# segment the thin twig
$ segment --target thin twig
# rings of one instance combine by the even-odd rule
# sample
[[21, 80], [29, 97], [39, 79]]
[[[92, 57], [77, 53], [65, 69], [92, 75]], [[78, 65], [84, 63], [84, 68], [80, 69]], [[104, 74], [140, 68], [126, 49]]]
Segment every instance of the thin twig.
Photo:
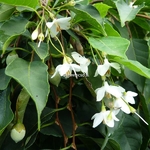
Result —
[[127, 21], [126, 23], [125, 21], [125, 24], [127, 28], [129, 34], [129, 38], [132, 38], [132, 34], [130, 28]]
[[[60, 121], [59, 118], [58, 112], [56, 112], [56, 124], [59, 125], [60, 128], [62, 132], [64, 139], [64, 146], [65, 148], [68, 141], [68, 139], [63, 128], [63, 126], [62, 126]], [[52, 89], [54, 93], [55, 99], [55, 105], [56, 109], [58, 109], [59, 97], [58, 97], [55, 89], [53, 85], [51, 85]]]
[[136, 16], [137, 16], [148, 19], [149, 20], [150, 20], [150, 16], [145, 15], [141, 14], [137, 14]]
[[71, 113], [72, 121], [73, 125], [72, 130], [73, 128], [72, 135], [72, 148], [76, 150], [77, 150], [75, 142], [75, 131], [77, 127], [75, 120], [73, 111], [72, 106], [72, 100], [71, 102], [72, 98], [72, 92], [73, 82], [71, 77], [70, 80], [70, 84], [69, 97], [69, 109]]

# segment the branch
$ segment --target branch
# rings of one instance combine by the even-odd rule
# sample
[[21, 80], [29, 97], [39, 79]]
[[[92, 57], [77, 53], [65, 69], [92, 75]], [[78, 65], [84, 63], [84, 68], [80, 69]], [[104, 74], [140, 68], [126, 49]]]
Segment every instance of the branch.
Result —
[[[63, 128], [59, 119], [58, 112], [56, 112], [56, 124], [59, 125], [60, 128], [62, 132], [64, 139], [64, 146], [65, 148], [68, 141], [68, 139]], [[57, 110], [58, 108], [58, 104], [60, 99], [59, 98], [57, 95], [56, 91], [53, 85], [51, 85], [52, 89], [54, 93], [55, 99], [55, 106]]]
[[141, 14], [139, 14], [135, 15], [149, 20], [150, 20], [150, 16], [148, 16]]
[[72, 136], [73, 134], [72, 143], [72, 148], [76, 150], [77, 150], [75, 142], [75, 131], [77, 127], [75, 120], [73, 111], [72, 106], [72, 101], [71, 103], [72, 97], [72, 92], [73, 82], [71, 77], [70, 79], [70, 85], [69, 96], [69, 100], [68, 109], [70, 110], [72, 119], [73, 126], [72, 129], [73, 127]]

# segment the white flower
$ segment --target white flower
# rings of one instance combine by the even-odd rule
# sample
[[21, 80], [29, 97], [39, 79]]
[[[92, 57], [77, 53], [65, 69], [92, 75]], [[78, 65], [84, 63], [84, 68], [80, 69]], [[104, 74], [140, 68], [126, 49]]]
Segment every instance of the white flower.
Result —
[[123, 99], [127, 102], [131, 104], [135, 104], [135, 101], [133, 97], [137, 96], [138, 94], [134, 92], [130, 91], [126, 91], [128, 92], [124, 92], [123, 97]]
[[104, 64], [102, 65], [98, 65], [97, 69], [95, 73], [95, 76], [99, 75], [98, 74], [102, 76], [104, 76], [111, 67], [112, 67], [118, 71], [120, 73], [121, 73], [120, 66], [118, 63], [109, 63], [108, 59], [106, 57], [104, 60]]
[[108, 93], [116, 97], [117, 98], [121, 97], [123, 92], [125, 91], [125, 89], [119, 86], [115, 86], [109, 85], [108, 84], [105, 80], [104, 84], [105, 85], [100, 88], [97, 88], [95, 91], [97, 95], [97, 101], [101, 101], [105, 95], [106, 94]]
[[93, 115], [91, 119], [94, 119], [93, 126], [93, 128], [97, 127], [103, 120], [103, 123], [110, 127], [114, 127], [114, 119], [115, 121], [119, 121], [119, 120], [112, 111], [106, 110], [108, 111], [104, 110], [106, 111], [102, 111], [99, 113], [95, 113], [97, 114]]
[[[120, 109], [127, 114], [131, 113], [130, 109], [129, 104], [125, 102], [122, 98], [117, 98], [114, 102], [114, 107], [116, 110], [113, 110], [117, 112], [119, 111], [119, 108]], [[117, 109], [116, 109], [116, 108], [117, 108]]]
[[88, 74], [88, 67], [90, 63], [90, 60], [86, 58], [85, 57], [80, 55], [80, 54], [76, 52], [72, 52], [71, 55], [75, 61], [79, 64], [80, 64], [81, 70], [84, 74], [85, 72], [87, 76]]
[[55, 72], [51, 78], [53, 78], [58, 72], [60, 75], [61, 76], [67, 77], [66, 78], [71, 76], [72, 70], [73, 70], [77, 78], [77, 76], [76, 72], [82, 71], [81, 70], [80, 66], [76, 64], [72, 64], [72, 62], [70, 58], [66, 56], [65, 55], [63, 62], [63, 64], [62, 65], [58, 65], [56, 68]]
[[17, 123], [13, 128], [11, 131], [10, 135], [11, 137], [16, 143], [20, 141], [24, 138], [26, 132], [25, 129], [24, 125], [21, 123]]
[[38, 29], [36, 29], [32, 32], [31, 36], [32, 40], [36, 40], [38, 36]]
[[71, 17], [63, 17], [65, 18], [54, 19], [53, 22], [47, 22], [46, 24], [47, 26], [50, 30], [51, 37], [55, 37], [59, 32], [61, 30], [68, 30], [70, 27], [70, 23]]

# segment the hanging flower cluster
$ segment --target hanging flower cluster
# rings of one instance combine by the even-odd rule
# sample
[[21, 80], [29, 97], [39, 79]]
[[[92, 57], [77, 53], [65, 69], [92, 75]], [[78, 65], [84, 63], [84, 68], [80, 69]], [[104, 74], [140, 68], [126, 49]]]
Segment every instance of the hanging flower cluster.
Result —
[[[102, 101], [102, 105], [101, 112], [99, 113], [94, 114], [91, 119], [94, 120], [93, 124], [93, 128], [97, 127], [101, 122], [102, 122], [108, 126], [110, 127], [114, 127], [114, 125], [115, 121], [119, 121], [119, 120], [116, 116], [120, 111], [121, 110], [125, 113], [127, 114], [134, 113], [140, 117], [146, 124], [148, 124], [143, 118], [136, 113], [136, 110], [129, 104], [135, 104], [134, 96], [135, 98], [138, 94], [134, 92], [130, 91], [128, 91], [126, 92], [124, 88], [120, 86], [114, 85], [109, 85], [107, 81], [104, 81], [103, 86], [95, 90], [96, 96], [96, 101]], [[99, 64], [95, 73], [95, 76], [99, 75], [103, 76], [107, 75], [108, 70], [110, 72], [111, 67], [112, 67], [118, 71], [120, 74], [121, 72], [119, 64], [115, 63], [110, 63], [106, 57], [104, 60], [104, 64], [100, 65]], [[108, 111], [106, 108], [106, 107], [109, 109]]]
[[[102, 77], [103, 81], [103, 86], [95, 90], [96, 96], [96, 100], [97, 102], [101, 102], [102, 104], [101, 112], [94, 114], [92, 118], [94, 120], [93, 125], [94, 129], [96, 127], [102, 122], [108, 126], [110, 127], [114, 127], [114, 125], [115, 121], [119, 121], [119, 120], [116, 116], [120, 111], [120, 110], [127, 114], [131, 113], [135, 113], [136, 114], [147, 124], [136, 112], [135, 109], [129, 104], [135, 104], [135, 100], [134, 99], [138, 94], [134, 92], [130, 91], [126, 91], [123, 87], [115, 85], [111, 85], [112, 82], [107, 81], [107, 77], [110, 77], [111, 73], [111, 68], [115, 69], [118, 73], [121, 73], [121, 68], [119, 64], [114, 62], [109, 62], [110, 61], [104, 56], [103, 64], [97, 65], [97, 69], [96, 69], [94, 77], [98, 76], [99, 75]], [[88, 67], [91, 63], [89, 59], [88, 59], [76, 52], [72, 52], [70, 57], [67, 55], [63, 47], [62, 41], [60, 41], [58, 37], [59, 33], [62, 34], [60, 30], [66, 30], [70, 29], [71, 24], [71, 17], [62, 17], [57, 19], [53, 14], [49, 12], [50, 14], [51, 22], [48, 21], [49, 19], [45, 21], [46, 30], [45, 33], [45, 37], [42, 30], [40, 27], [43, 23], [40, 22], [37, 27], [33, 32], [31, 36], [32, 40], [36, 40], [38, 37], [38, 47], [40, 47], [41, 42], [47, 37], [50, 42], [51, 42], [50, 38], [53, 38], [58, 41], [61, 47], [62, 51], [57, 49], [54, 44], [51, 43], [56, 50], [62, 54], [63, 58], [63, 63], [58, 65], [54, 70], [53, 74], [51, 74], [50, 78], [51, 82], [53, 80], [57, 80], [58, 81], [56, 85], [58, 86], [61, 77], [63, 77], [68, 78], [72, 76], [78, 78], [78, 72], [83, 73], [87, 78], [88, 74]], [[133, 7], [131, 2], [129, 7]]]

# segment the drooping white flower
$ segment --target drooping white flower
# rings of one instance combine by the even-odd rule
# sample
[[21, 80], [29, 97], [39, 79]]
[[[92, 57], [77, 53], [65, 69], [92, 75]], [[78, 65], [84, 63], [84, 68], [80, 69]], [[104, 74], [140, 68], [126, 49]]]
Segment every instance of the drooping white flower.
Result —
[[63, 64], [59, 65], [56, 67], [55, 72], [51, 78], [52, 78], [58, 73], [61, 75], [59, 76], [63, 76], [67, 78], [71, 76], [72, 71], [74, 71], [76, 78], [77, 76], [76, 72], [82, 71], [81, 70], [80, 66], [76, 64], [72, 64], [72, 59], [66, 56], [65, 56], [63, 60]]
[[104, 60], [104, 64], [102, 65], [98, 65], [97, 69], [95, 73], [95, 77], [99, 75], [98, 74], [102, 76], [104, 76], [111, 67], [115, 69], [120, 73], [121, 73], [120, 66], [118, 63], [109, 63], [108, 59], [106, 57]]
[[123, 99], [127, 102], [131, 104], [135, 104], [135, 101], [133, 97], [137, 96], [138, 94], [134, 92], [130, 91], [126, 91], [128, 92], [124, 92], [123, 97]]
[[97, 95], [97, 96], [96, 100], [99, 101], [101, 101], [105, 95], [106, 94], [108, 93], [112, 95], [117, 98], [121, 97], [123, 92], [125, 91], [125, 89], [119, 86], [115, 86], [109, 85], [105, 80], [104, 84], [105, 85], [100, 88], [97, 88], [95, 91]]
[[63, 18], [55, 19], [51, 22], [47, 22], [46, 25], [50, 30], [50, 34], [52, 38], [56, 36], [60, 31], [61, 30], [68, 30], [70, 27], [70, 23], [71, 17], [65, 17]]
[[13, 128], [10, 133], [11, 138], [12, 138], [16, 143], [20, 141], [24, 138], [26, 131], [24, 125], [21, 123], [17, 123]]
[[38, 29], [36, 29], [32, 32], [31, 36], [32, 40], [36, 40], [38, 36], [39, 32], [38, 34]]
[[119, 121], [119, 120], [112, 111], [108, 110], [107, 111], [105, 110], [103, 111], [102, 111], [99, 113], [94, 114], [91, 119], [94, 119], [93, 126], [93, 128], [97, 127], [103, 120], [103, 123], [110, 127], [114, 127], [114, 121]]
[[80, 64], [81, 70], [84, 74], [85, 72], [87, 76], [88, 74], [88, 67], [90, 63], [90, 60], [86, 58], [85, 57], [80, 55], [80, 54], [76, 52], [72, 52], [71, 55], [75, 61], [79, 64]]
[[[119, 109], [120, 109], [127, 114], [131, 113], [130, 108], [128, 103], [126, 102], [121, 98], [117, 98], [114, 102], [114, 108], [117, 110], [113, 110], [117, 112], [119, 111]], [[116, 109], [117, 107], [118, 109]]]

